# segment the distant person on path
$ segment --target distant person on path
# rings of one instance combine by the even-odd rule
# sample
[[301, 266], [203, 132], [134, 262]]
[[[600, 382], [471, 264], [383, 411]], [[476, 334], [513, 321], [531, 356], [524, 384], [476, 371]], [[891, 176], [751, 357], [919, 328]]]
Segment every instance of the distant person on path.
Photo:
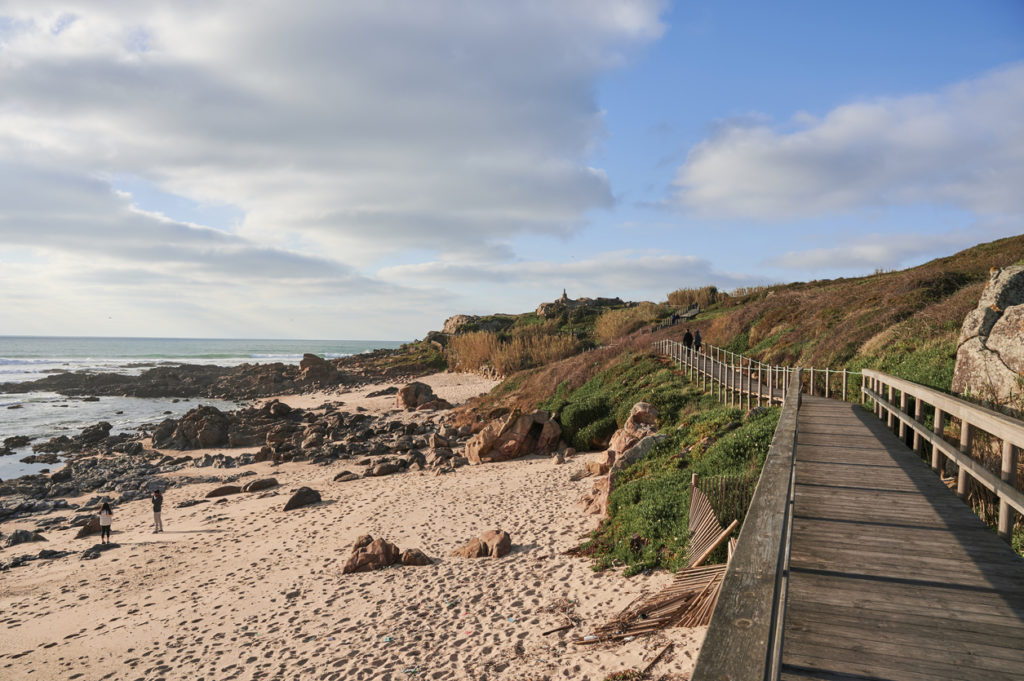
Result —
[[112, 519], [112, 511], [108, 502], [104, 502], [99, 513], [99, 521], [101, 533], [101, 543], [106, 544], [110, 543], [110, 538]]
[[158, 489], [153, 492], [152, 500], [154, 516], [154, 533], [162, 532], [163, 530], [161, 515], [163, 499], [162, 493]]
[[702, 344], [702, 338], [699, 329], [697, 329], [694, 334], [693, 341], [693, 346], [696, 353], [700, 353]]
[[689, 356], [694, 341], [694, 337], [691, 332], [689, 328], [687, 328], [683, 337], [682, 342], [686, 350], [686, 355]]

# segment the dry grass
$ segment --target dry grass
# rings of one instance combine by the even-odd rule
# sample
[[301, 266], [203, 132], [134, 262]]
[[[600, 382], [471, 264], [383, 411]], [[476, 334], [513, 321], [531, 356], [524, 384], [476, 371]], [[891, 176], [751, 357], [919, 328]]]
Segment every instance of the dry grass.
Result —
[[449, 368], [454, 371], [462, 371], [501, 376], [507, 376], [522, 370], [547, 364], [577, 353], [581, 350], [579, 342], [572, 336], [546, 333], [543, 328], [534, 327], [520, 330], [512, 336], [504, 338], [492, 332], [480, 331], [454, 336], [449, 343], [446, 354]]
[[668, 294], [668, 301], [670, 305], [682, 308], [688, 308], [695, 304], [700, 305], [701, 309], [705, 309], [719, 302], [728, 297], [728, 295], [719, 291], [716, 286], [706, 286], [699, 288], [687, 288], [679, 289]]
[[607, 310], [595, 321], [594, 334], [601, 343], [608, 343], [618, 338], [629, 334], [646, 325], [651, 324], [671, 314], [671, 308], [665, 305], [643, 302], [638, 305], [626, 308]]
[[708, 321], [694, 323], [707, 342], [748, 353], [763, 361], [808, 366], [842, 366], [861, 358], [880, 357], [899, 347], [911, 352], [920, 347], [955, 344], [964, 316], [975, 306], [989, 275], [989, 268], [1009, 266], [1024, 257], [1024, 235], [989, 243], [910, 269], [857, 278], [773, 286], [745, 292], [746, 303], [731, 308], [733, 302], [741, 302], [738, 296], [729, 297], [730, 309]]

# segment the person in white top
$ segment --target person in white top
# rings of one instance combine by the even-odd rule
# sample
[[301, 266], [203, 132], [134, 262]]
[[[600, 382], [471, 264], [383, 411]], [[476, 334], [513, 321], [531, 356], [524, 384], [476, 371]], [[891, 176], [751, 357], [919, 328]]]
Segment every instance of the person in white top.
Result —
[[99, 518], [101, 533], [101, 543], [110, 544], [110, 538], [112, 518], [112, 511], [109, 503], [104, 502], [99, 513]]

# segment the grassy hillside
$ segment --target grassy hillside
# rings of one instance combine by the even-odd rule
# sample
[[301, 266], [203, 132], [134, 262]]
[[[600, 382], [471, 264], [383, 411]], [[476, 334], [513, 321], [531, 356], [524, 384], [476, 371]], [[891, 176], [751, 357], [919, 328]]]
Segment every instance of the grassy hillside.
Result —
[[956, 341], [965, 315], [975, 307], [993, 267], [1003, 267], [1024, 261], [1024, 235], [988, 243], [909, 269], [856, 278], [797, 283], [761, 288], [741, 296], [729, 296], [704, 311], [692, 326], [700, 329], [706, 341], [771, 363], [821, 367], [876, 368], [944, 391], [949, 389], [955, 362]]

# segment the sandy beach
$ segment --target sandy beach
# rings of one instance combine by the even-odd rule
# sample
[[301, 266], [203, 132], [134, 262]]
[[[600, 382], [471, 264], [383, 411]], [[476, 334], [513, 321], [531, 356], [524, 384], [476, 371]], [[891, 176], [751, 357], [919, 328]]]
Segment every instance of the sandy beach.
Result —
[[[242, 481], [272, 476], [282, 484], [264, 492], [234, 495], [179, 509], [180, 503], [203, 498], [217, 483], [168, 488], [164, 509], [165, 533], [153, 534], [150, 502], [143, 500], [114, 507], [113, 547], [91, 561], [78, 556], [98, 538], [73, 539], [76, 529], [43, 532], [49, 542], [17, 545], [0, 552], [3, 558], [44, 548], [77, 552], [55, 560], [40, 560], [0, 573], [0, 679], [252, 680], [261, 679], [603, 679], [615, 670], [644, 667], [671, 641], [675, 647], [651, 670], [651, 678], [688, 679], [704, 630], [676, 629], [625, 643], [580, 646], [571, 641], [587, 634], [640, 595], [658, 590], [672, 579], [666, 572], [624, 579], [619, 569], [593, 573], [588, 559], [564, 555], [594, 524], [575, 504], [590, 482], [571, 478], [585, 463], [581, 455], [560, 466], [542, 456], [460, 469], [445, 475], [413, 471], [392, 476], [333, 482], [340, 470], [362, 471], [349, 460], [326, 465], [261, 463], [222, 472], [224, 477], [252, 470]], [[381, 571], [346, 575], [340, 571], [357, 537], [366, 533], [405, 548], [419, 548], [435, 561], [429, 566], [396, 566]], [[497, 527], [512, 534], [512, 553], [501, 558], [465, 559], [450, 557], [451, 551], [486, 530]], [[318, 400], [347, 403], [344, 408], [391, 409], [394, 398], [366, 398], [385, 384], [343, 394], [287, 397], [294, 406], [316, 407]], [[440, 396], [457, 403], [489, 389], [491, 383], [477, 377], [443, 374], [425, 379]], [[322, 503], [286, 512], [281, 509], [300, 485], [320, 491]], [[0, 526], [2, 532], [34, 527], [34, 521], [19, 520]], [[568, 623], [567, 615], [577, 619], [575, 628], [543, 635]]]

